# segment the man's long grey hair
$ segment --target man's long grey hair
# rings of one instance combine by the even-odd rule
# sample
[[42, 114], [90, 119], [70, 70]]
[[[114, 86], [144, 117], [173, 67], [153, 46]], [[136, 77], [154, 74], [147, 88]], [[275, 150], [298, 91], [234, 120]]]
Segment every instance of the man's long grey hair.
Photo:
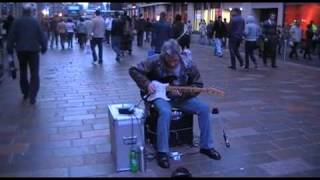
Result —
[[181, 47], [180, 46], [176, 40], [175, 39], [171, 39], [165, 42], [164, 43], [162, 47], [161, 54], [161, 55], [168, 56], [172, 57], [172, 56], [176, 55], [180, 56], [182, 51]]

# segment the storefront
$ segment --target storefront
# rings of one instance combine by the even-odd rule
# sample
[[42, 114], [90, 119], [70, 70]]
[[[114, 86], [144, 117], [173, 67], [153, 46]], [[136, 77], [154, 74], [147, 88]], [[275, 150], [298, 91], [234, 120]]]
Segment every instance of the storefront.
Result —
[[300, 21], [301, 27], [304, 31], [305, 30], [308, 24], [312, 21], [314, 21], [315, 24], [320, 25], [320, 4], [318, 3], [287, 3], [285, 4], [284, 23], [285, 25], [289, 25], [293, 23], [296, 20]]
[[216, 20], [218, 16], [222, 16], [223, 11], [221, 11], [220, 7], [220, 3], [194, 3], [194, 30], [198, 31], [199, 29], [199, 24], [202, 18], [203, 19], [204, 19], [206, 23], [207, 25], [211, 19], [214, 21]]

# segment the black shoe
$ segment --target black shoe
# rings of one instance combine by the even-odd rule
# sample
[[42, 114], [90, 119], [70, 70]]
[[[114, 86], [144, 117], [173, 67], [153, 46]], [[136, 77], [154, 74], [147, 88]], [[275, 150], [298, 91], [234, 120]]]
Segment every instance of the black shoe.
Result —
[[97, 62], [101, 65], [103, 64], [103, 61], [101, 61]]
[[216, 160], [220, 160], [221, 158], [220, 154], [213, 148], [209, 149], [200, 149], [200, 153], [204, 154], [211, 158]]
[[231, 66], [227, 67], [234, 70], [236, 70], [236, 67]]
[[169, 158], [167, 154], [162, 152], [158, 152], [157, 155], [156, 159], [157, 158], [158, 165], [163, 168], [168, 168], [170, 167]]
[[272, 68], [277, 68], [279, 66], [273, 65], [272, 64]]
[[120, 63], [120, 57], [118, 55], [118, 58], [117, 56], [115, 60], [119, 63]]
[[33, 105], [37, 102], [36, 101], [35, 99], [30, 99], [30, 104]]

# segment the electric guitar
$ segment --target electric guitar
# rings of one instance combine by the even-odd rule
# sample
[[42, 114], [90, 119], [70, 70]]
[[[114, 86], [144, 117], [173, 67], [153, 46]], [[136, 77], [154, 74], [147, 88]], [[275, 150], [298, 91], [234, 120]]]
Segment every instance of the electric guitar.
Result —
[[165, 100], [170, 100], [166, 95], [167, 90], [169, 92], [170, 92], [178, 90], [178, 91], [183, 92], [192, 92], [212, 94], [222, 96], [224, 96], [224, 92], [215, 88], [209, 87], [211, 88], [203, 88], [184, 86], [170, 86], [169, 83], [162, 83], [158, 81], [155, 80], [151, 82], [155, 85], [155, 89], [156, 89], [154, 93], [148, 95], [147, 101], [152, 101], [158, 98], [161, 98]]

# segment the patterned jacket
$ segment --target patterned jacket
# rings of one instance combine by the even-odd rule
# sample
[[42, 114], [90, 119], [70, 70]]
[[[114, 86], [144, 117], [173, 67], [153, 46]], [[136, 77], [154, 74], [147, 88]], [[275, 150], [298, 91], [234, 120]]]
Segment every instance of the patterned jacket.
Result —
[[[148, 85], [152, 80], [163, 81], [168, 75], [165, 70], [164, 57], [160, 55], [155, 55], [136, 65], [129, 68], [129, 73], [131, 77], [137, 84], [141, 91], [141, 96], [145, 95], [148, 91]], [[177, 78], [179, 82], [178, 86], [185, 86], [198, 87], [202, 88], [203, 84], [200, 78], [200, 74], [196, 66], [191, 59], [188, 59], [186, 55], [181, 55], [181, 64], [179, 74]], [[189, 92], [185, 92], [180, 96], [175, 96], [168, 92], [167, 95], [171, 100], [185, 100], [198, 95], [200, 93]]]

